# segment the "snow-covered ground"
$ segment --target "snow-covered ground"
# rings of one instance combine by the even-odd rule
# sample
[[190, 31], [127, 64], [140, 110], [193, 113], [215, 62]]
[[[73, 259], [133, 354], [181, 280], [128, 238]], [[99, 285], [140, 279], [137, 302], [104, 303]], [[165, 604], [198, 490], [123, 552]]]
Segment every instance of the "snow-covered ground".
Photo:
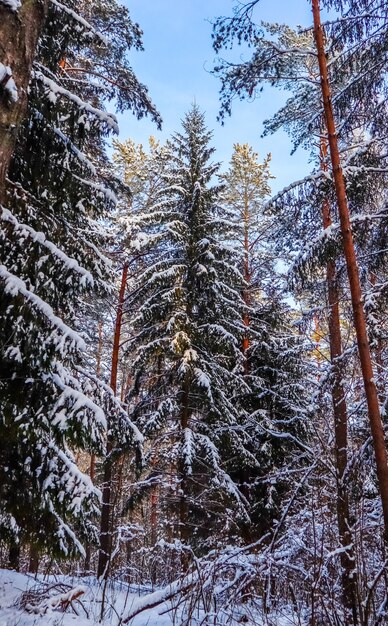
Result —
[[[119, 582], [109, 583], [105, 591], [105, 604], [102, 609], [103, 587], [94, 578], [78, 578], [61, 576], [36, 579], [32, 575], [22, 574], [7, 570], [0, 570], [0, 626], [98, 626], [124, 626], [126, 617], [134, 607], [144, 603], [145, 596], [152, 591], [148, 589], [138, 589]], [[187, 623], [197, 626], [209, 624], [236, 626], [243, 624], [250, 626], [285, 626], [291, 626], [301, 622], [290, 615], [267, 617], [264, 623], [258, 612], [237, 609], [234, 620], [219, 613], [214, 621], [204, 621], [204, 612], [196, 610], [192, 613], [188, 623], [184, 617], [184, 608], [178, 600], [169, 600], [136, 616], [128, 622], [129, 626], [180, 626]], [[63, 604], [70, 595], [78, 592], [82, 594], [63, 611]], [[50, 587], [49, 593], [42, 596], [41, 591]], [[153, 596], [162, 595], [163, 591], [153, 592]], [[39, 599], [33, 595], [37, 590], [40, 595]]]
[[[0, 626], [94, 626], [100, 622], [102, 603], [102, 586], [94, 579], [77, 579], [63, 576], [46, 578], [44, 584], [42, 579], [37, 581], [32, 575], [26, 575], [7, 570], [0, 570]], [[60, 608], [51, 607], [45, 612], [43, 607], [39, 614], [22, 609], [19, 605], [24, 592], [38, 590], [57, 583], [69, 585], [71, 589], [83, 587], [84, 593], [68, 607], [65, 612]], [[139, 593], [124, 584], [109, 584], [106, 591], [103, 626], [118, 626], [132, 607], [139, 599]], [[154, 624], [158, 626], [170, 626], [177, 623], [176, 616], [170, 614], [173, 605], [169, 602], [153, 610], [149, 610], [143, 613], [130, 622], [130, 626], [150, 626]], [[57, 597], [61, 595], [61, 589], [52, 588], [50, 594]], [[39, 601], [31, 604], [43, 604]]]

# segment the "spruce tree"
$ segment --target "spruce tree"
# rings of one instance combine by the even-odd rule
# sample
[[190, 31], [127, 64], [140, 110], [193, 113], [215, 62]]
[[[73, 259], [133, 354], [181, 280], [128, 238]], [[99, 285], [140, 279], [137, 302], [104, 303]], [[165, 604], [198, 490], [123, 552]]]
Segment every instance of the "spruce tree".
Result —
[[104, 253], [108, 241], [101, 221], [116, 204], [114, 185], [104, 154], [104, 137], [118, 130], [115, 116], [104, 109], [106, 101], [115, 99], [119, 110], [131, 109], [138, 117], [149, 113], [158, 124], [160, 119], [148, 96], [146, 88], [139, 83], [128, 60], [129, 47], [141, 48], [141, 30], [130, 19], [128, 11], [114, 2], [96, 2], [90, 3], [50, 3], [49, 12], [34, 61], [26, 123], [21, 127], [9, 173], [7, 192], [1, 211], [1, 255], [0, 278], [3, 290], [0, 306], [2, 356], [0, 381], [1, 426], [1, 535], [32, 543], [40, 548], [50, 546], [57, 554], [84, 552], [75, 532], [89, 536], [95, 532], [91, 521], [99, 506], [99, 492], [75, 464], [74, 449], [83, 448], [102, 454], [106, 440], [107, 414], [121, 441], [130, 440], [133, 434], [131, 424], [109, 388], [99, 383], [82, 360], [85, 344], [76, 323], [87, 324], [79, 314], [86, 295], [102, 293], [110, 270], [110, 262]]
[[220, 166], [209, 162], [214, 150], [209, 146], [211, 134], [205, 127], [203, 115], [195, 105], [183, 120], [183, 132], [176, 134], [168, 145], [168, 169], [162, 175], [163, 183], [152, 206], [135, 218], [141, 230], [132, 246], [143, 251], [144, 270], [137, 277], [136, 288], [127, 300], [133, 315], [133, 336], [129, 347], [135, 358], [132, 369], [133, 385], [128, 397], [131, 418], [139, 425], [146, 438], [147, 464], [143, 488], [158, 480], [169, 502], [167, 523], [175, 525], [184, 548], [213, 546], [222, 527], [235, 528], [235, 521], [247, 516], [245, 499], [225, 468], [246, 454], [245, 434], [241, 426], [241, 409], [239, 400], [246, 386], [242, 376], [242, 345], [244, 304], [241, 296], [243, 280], [238, 267], [239, 256], [229, 243], [232, 224], [224, 218], [218, 202], [220, 188], [211, 181]]

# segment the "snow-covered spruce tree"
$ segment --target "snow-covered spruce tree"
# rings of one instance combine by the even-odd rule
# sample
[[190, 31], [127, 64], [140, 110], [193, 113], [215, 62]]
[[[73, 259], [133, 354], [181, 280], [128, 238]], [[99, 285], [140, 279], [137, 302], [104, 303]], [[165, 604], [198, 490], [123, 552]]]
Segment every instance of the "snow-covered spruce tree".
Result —
[[249, 373], [247, 377], [251, 391], [243, 397], [243, 405], [249, 416], [245, 426], [250, 438], [249, 448], [256, 463], [250, 463], [248, 456], [240, 462], [236, 474], [231, 474], [242, 488], [250, 504], [250, 526], [244, 526], [246, 541], [254, 541], [267, 532], [276, 530], [277, 523], [296, 485], [294, 471], [301, 471], [311, 460], [312, 422], [316, 410], [312, 401], [314, 382], [311, 366], [306, 361], [307, 347], [305, 339], [297, 333], [297, 328], [293, 323], [293, 313], [286, 305], [278, 292], [262, 293], [260, 300], [252, 300], [250, 322], [251, 341], [247, 354]]
[[128, 397], [131, 407], [130, 416], [141, 428], [146, 438], [147, 464], [136, 494], [158, 482], [168, 503], [165, 523], [171, 530], [169, 536], [178, 537], [184, 545], [183, 549], [214, 546], [221, 532], [227, 528], [235, 530], [237, 522], [247, 516], [246, 500], [225, 469], [246, 455], [246, 436], [241, 425], [242, 410], [239, 399], [247, 388], [242, 375], [242, 346], [244, 305], [241, 295], [244, 283], [238, 269], [239, 255], [228, 243], [233, 225], [224, 219], [218, 203], [220, 188], [211, 183], [220, 166], [209, 162], [214, 149], [209, 146], [211, 135], [205, 127], [203, 115], [195, 105], [183, 120], [183, 132], [175, 135], [169, 144], [169, 167], [162, 176], [164, 183], [158, 192], [156, 202], [136, 218], [142, 228], [132, 246], [148, 253], [142, 258], [146, 269], [137, 277], [136, 288], [128, 299], [129, 311], [133, 312], [133, 336], [128, 349], [136, 355], [132, 369], [133, 383]]
[[115, 117], [104, 110], [104, 102], [115, 99], [120, 110], [130, 109], [139, 117], [148, 113], [159, 123], [159, 117], [149, 99], [146, 88], [137, 81], [129, 64], [128, 51], [133, 46], [141, 48], [141, 30], [130, 20], [127, 9], [113, 2], [59, 2], [52, 0], [34, 63], [29, 98], [28, 118], [20, 132], [9, 176], [6, 200], [1, 208], [1, 255], [0, 278], [3, 290], [0, 303], [1, 385], [0, 397], [1, 413], [0, 435], [1, 447], [1, 536], [51, 549], [63, 555], [83, 551], [74, 530], [82, 536], [91, 532], [91, 515], [98, 507], [98, 492], [87, 477], [78, 470], [72, 450], [82, 448], [101, 453], [104, 448], [107, 414], [121, 441], [131, 439], [131, 425], [107, 386], [101, 385], [82, 365], [83, 340], [74, 328], [82, 296], [102, 290], [110, 265], [103, 253], [107, 238], [98, 220], [114, 206], [115, 199], [103, 151], [104, 137], [118, 128]]

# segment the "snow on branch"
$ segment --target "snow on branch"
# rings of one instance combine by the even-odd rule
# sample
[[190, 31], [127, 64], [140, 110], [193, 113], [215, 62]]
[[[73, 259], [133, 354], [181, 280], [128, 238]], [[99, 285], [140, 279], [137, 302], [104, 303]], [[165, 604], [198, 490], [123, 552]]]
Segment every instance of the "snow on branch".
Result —
[[198, 578], [198, 574], [194, 573], [194, 574], [191, 573], [181, 580], [175, 581], [165, 588], [139, 598], [132, 606], [129, 612], [124, 617], [122, 623], [127, 624], [136, 616], [145, 611], [156, 607], [170, 600], [178, 595], [178, 594], [186, 592], [194, 585]]
[[[21, 4], [21, 0], [0, 0], [0, 4], [2, 4], [12, 11], [15, 12], [20, 8]], [[1, 67], [0, 70], [1, 72]]]
[[[14, 80], [12, 76], [12, 71], [10, 67], [0, 63], [0, 88], [4, 90], [11, 101], [12, 102], [18, 102], [18, 93], [16, 85]], [[0, 0], [3, 4], [5, 0]], [[7, 1], [5, 3], [7, 6]], [[9, 1], [12, 3], [12, 0]], [[16, 1], [14, 4], [16, 5]]]
[[302, 179], [295, 181], [282, 189], [275, 195], [266, 201], [263, 205], [263, 209], [264, 213], [271, 206], [275, 204], [287, 194], [310, 182], [316, 182], [323, 179], [327, 178], [331, 179], [327, 172], [321, 170], [317, 172], [309, 175], [308, 175]]
[[64, 264], [64, 268], [68, 270], [77, 272], [81, 277], [81, 284], [93, 286], [94, 282], [93, 278], [90, 272], [79, 265], [79, 263], [73, 258], [69, 257], [53, 243], [48, 240], [44, 234], [44, 233], [36, 231], [31, 227], [18, 221], [9, 210], [0, 207], [2, 210], [0, 217], [1, 220], [9, 222], [18, 233], [19, 238], [23, 239], [23, 238], [27, 237], [45, 248], [53, 255]]
[[59, 128], [55, 127], [52, 130], [57, 137], [65, 144], [66, 148], [70, 149], [71, 153], [89, 170], [91, 174], [96, 175], [97, 173], [96, 167], [94, 165], [86, 156], [83, 152], [79, 150], [63, 132]]
[[82, 586], [77, 586], [67, 592], [53, 596], [52, 596], [43, 600], [38, 604], [32, 605], [34, 604], [27, 603], [25, 607], [27, 612], [34, 613], [41, 616], [50, 611], [60, 608], [64, 610], [74, 601], [86, 592], [86, 587]]
[[9, 272], [4, 265], [0, 265], [0, 279], [5, 282], [4, 292], [14, 296], [22, 296], [37, 312], [41, 314], [46, 321], [60, 336], [56, 342], [62, 353], [66, 342], [70, 342], [70, 348], [81, 350], [85, 350], [85, 343], [81, 337], [72, 329], [63, 322], [60, 318], [55, 315], [51, 306], [35, 294], [28, 289], [24, 281]]
[[205, 329], [209, 332], [209, 336], [214, 334], [217, 338], [223, 342], [231, 343], [237, 346], [238, 341], [234, 335], [226, 330], [221, 324], [209, 323], [200, 326], [201, 329]]
[[130, 419], [121, 402], [114, 393], [111, 387], [105, 383], [98, 377], [79, 366], [76, 366], [76, 371], [90, 379], [97, 387], [101, 389], [109, 400], [111, 410], [114, 409], [118, 414], [120, 418], [121, 430], [125, 427], [132, 432], [132, 437], [135, 444], [141, 445], [145, 439], [136, 425]]
[[71, 497], [71, 501], [67, 505], [67, 510], [77, 514], [82, 513], [83, 501], [92, 497], [94, 497], [101, 502], [102, 496], [100, 489], [95, 486], [89, 476], [81, 471], [78, 467], [69, 448], [64, 451], [57, 446], [54, 441], [50, 441], [47, 446], [47, 452], [54, 452], [55, 463], [59, 465], [58, 461], [63, 465], [64, 471], [61, 471], [60, 476], [54, 477], [53, 474], [55, 470], [53, 458], [50, 462], [52, 472], [48, 476], [43, 483], [43, 489], [48, 492], [54, 480], [60, 482], [62, 489], [62, 498], [66, 495]]
[[[87, 409], [93, 412], [95, 418], [104, 430], [107, 428], [107, 423], [105, 415], [102, 409], [89, 398], [81, 391], [69, 386], [58, 373], [53, 373], [50, 377], [54, 383], [62, 392], [53, 410], [56, 414], [55, 420], [57, 425], [60, 422], [62, 413], [64, 417], [67, 421], [80, 410]], [[67, 405], [70, 400], [73, 404], [70, 410]]]
[[88, 590], [82, 585], [72, 586], [62, 582], [50, 582], [48, 583], [38, 583], [38, 588], [27, 588], [22, 594], [20, 598], [17, 602], [17, 606], [29, 612], [41, 616], [54, 610], [58, 609], [65, 611], [70, 607], [73, 608], [74, 613], [77, 613], [74, 607], [72, 607], [72, 602], [76, 600]]
[[[107, 39], [88, 22], [81, 16], [70, 8], [56, 0], [51, 0], [51, 2], [55, 7], [71, 16], [71, 17], [85, 28], [89, 32], [93, 35], [100, 39], [105, 46], [109, 45], [108, 44]], [[4, 0], [7, 1], [16, 1], [14, 0]]]
[[[193, 561], [191, 565], [191, 571], [185, 576], [154, 592], [138, 598], [133, 604], [129, 611], [122, 619], [122, 624], [129, 624], [137, 615], [160, 606], [159, 613], [165, 612], [165, 604], [173, 600], [186, 604], [186, 608], [193, 607], [193, 602], [199, 609], [212, 615], [212, 623], [216, 623], [216, 614], [225, 617], [225, 611], [241, 603], [241, 599], [253, 581], [257, 581], [260, 570], [265, 567], [265, 557], [257, 552], [257, 548], [268, 540], [268, 533], [256, 542], [247, 546], [237, 548], [229, 546], [222, 550], [215, 550], [198, 559], [192, 554]], [[163, 543], [159, 547], [178, 547]], [[185, 547], [180, 545], [181, 551]]]
[[51, 502], [49, 502], [50, 511], [56, 519], [59, 525], [59, 530], [56, 534], [59, 536], [61, 549], [66, 555], [68, 553], [68, 549], [65, 540], [66, 535], [70, 539], [73, 545], [75, 546], [82, 557], [86, 557], [86, 553], [84, 548], [77, 538], [73, 531], [56, 512]]
[[95, 192], [99, 194], [103, 194], [106, 198], [108, 200], [113, 203], [114, 206], [116, 206], [118, 201], [116, 196], [112, 190], [105, 186], [95, 182], [81, 178], [75, 174], [73, 174], [74, 178], [81, 182], [83, 184], [92, 188]]
[[89, 113], [103, 123], [105, 123], [114, 133], [118, 134], [119, 129], [116, 117], [113, 114], [103, 111], [92, 106], [70, 91], [62, 87], [47, 77], [40, 71], [34, 70], [32, 73], [32, 77], [44, 84], [47, 90], [50, 98], [55, 100], [58, 96], [62, 96], [74, 103], [80, 108], [80, 110]]

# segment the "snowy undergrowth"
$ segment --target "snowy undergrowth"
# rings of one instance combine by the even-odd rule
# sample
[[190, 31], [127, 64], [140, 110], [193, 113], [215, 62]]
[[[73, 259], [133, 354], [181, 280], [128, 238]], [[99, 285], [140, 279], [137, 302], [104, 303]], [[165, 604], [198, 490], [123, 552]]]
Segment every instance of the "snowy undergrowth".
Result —
[[[60, 576], [41, 577], [37, 580], [33, 575], [6, 570], [0, 570], [0, 626], [94, 626], [98, 624], [105, 626], [124, 626], [126, 617], [138, 604], [142, 604], [150, 589], [131, 586], [117, 581], [108, 584], [106, 591], [104, 616], [101, 622], [102, 586], [93, 578], [83, 578]], [[188, 619], [184, 604], [176, 597], [138, 615], [127, 623], [131, 626], [180, 626], [188, 624], [195, 626], [237, 626], [242, 623], [251, 626], [291, 626], [300, 622], [292, 617], [291, 613], [282, 616], [278, 615], [273, 617], [267, 616], [265, 621], [252, 606], [236, 609], [234, 616], [221, 614], [205, 617], [204, 610], [193, 611]], [[85, 592], [64, 611], [59, 608], [49, 608], [44, 614], [29, 612], [21, 606], [28, 591], [30, 604], [36, 606], [36, 602], [31, 602], [34, 592], [41, 592], [49, 587], [51, 597], [60, 597], [60, 587], [65, 586], [71, 589]], [[160, 590], [160, 595], [163, 596], [164, 590]], [[41, 598], [39, 603], [44, 606]], [[153, 595], [159, 594], [154, 591]], [[51, 601], [51, 605], [56, 603]]]

